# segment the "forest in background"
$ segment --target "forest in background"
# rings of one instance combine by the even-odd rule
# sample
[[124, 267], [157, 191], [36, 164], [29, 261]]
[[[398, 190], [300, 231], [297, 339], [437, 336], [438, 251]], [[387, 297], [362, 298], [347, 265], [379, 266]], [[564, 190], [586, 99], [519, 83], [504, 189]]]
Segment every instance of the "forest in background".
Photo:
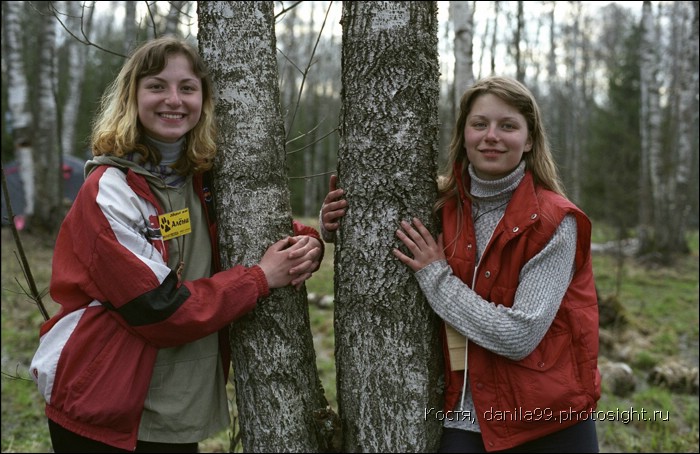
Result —
[[[638, 73], [634, 70], [629, 70], [624, 78], [621, 75], [617, 83], [630, 89], [629, 91], [625, 90], [620, 91], [620, 99], [616, 102], [621, 105], [628, 101], [638, 99], [640, 105], [636, 111], [628, 111], [629, 115], [624, 117], [627, 121], [618, 123], [620, 111], [611, 111], [613, 112], [605, 125], [610, 127], [610, 130], [601, 129], [602, 132], [598, 133], [601, 137], [606, 135], [603, 133], [609, 133], [616, 137], [622, 131], [628, 131], [632, 138], [637, 137], [639, 143], [635, 153], [639, 154], [638, 161], [633, 162], [629, 159], [632, 155], [623, 155], [627, 161], [621, 161], [625, 164], [620, 164], [615, 158], [614, 163], [611, 155], [618, 153], [622, 156], [622, 145], [626, 143], [622, 138], [615, 142], [604, 142], [606, 153], [602, 153], [598, 159], [605, 163], [605, 172], [601, 171], [604, 175], [600, 175], [600, 180], [604, 185], [602, 193], [604, 197], [597, 200], [598, 206], [604, 208], [606, 212], [614, 214], [621, 214], [622, 221], [615, 222], [615, 217], [596, 216], [595, 220], [601, 220], [595, 225], [604, 225], [604, 223], [608, 223], [619, 229], [620, 235], [634, 235], [633, 228], [627, 226], [635, 227], [643, 217], [640, 208], [646, 205], [655, 209], [658, 202], [672, 202], [668, 208], [679, 212], [682, 216], [681, 218], [684, 222], [680, 222], [681, 232], [688, 227], [688, 216], [692, 219], [697, 218], [697, 215], [693, 215], [689, 208], [692, 204], [687, 201], [693, 195], [687, 193], [688, 188], [693, 188], [693, 183], [697, 188], [697, 184], [689, 177], [693, 168], [682, 164], [687, 162], [680, 158], [690, 158], [696, 160], [697, 152], [697, 109], [688, 108], [697, 105], [692, 102], [688, 103], [688, 97], [686, 96], [688, 92], [697, 94], [697, 68], [689, 72], [686, 69], [698, 67], [690, 64], [697, 61], [697, 48], [688, 50], [681, 45], [689, 42], [685, 39], [690, 35], [685, 32], [694, 30], [697, 34], [697, 13], [684, 16], [682, 14], [692, 11], [690, 2], [677, 2], [673, 4], [663, 4], [670, 7], [667, 8], [656, 8], [660, 4], [644, 3], [645, 20], [649, 22], [646, 27], [640, 27], [639, 31], [641, 36], [638, 48], [632, 47], [640, 52], [637, 54], [624, 54], [628, 60], [639, 61], [644, 61], [637, 64]], [[529, 38], [522, 38], [526, 35], [520, 33], [525, 31], [527, 27], [521, 28], [519, 24], [524, 23], [519, 19], [524, 19], [526, 15], [522, 5], [530, 5], [534, 2], [522, 3], [524, 2], [514, 2], [506, 4], [505, 2], [481, 2], [478, 4], [470, 2], [453, 2], [450, 6], [459, 4], [472, 6], [487, 3], [493, 7], [492, 12], [499, 12], [493, 15], [492, 29], [501, 31], [506, 30], [506, 36], [516, 35], [520, 37], [515, 41], [519, 44], [515, 47], [509, 39], [501, 40], [500, 37], [481, 45], [482, 49], [491, 46], [487, 43], [494, 43], [492, 49], [496, 49], [498, 45], [511, 50], [511, 53], [498, 54], [494, 50], [493, 55], [499, 55], [498, 57], [490, 58], [488, 56], [483, 58], [479, 57], [475, 60], [486, 62], [487, 68], [493, 68], [496, 64], [500, 65], [504, 62], [513, 62], [512, 67], [504, 64], [503, 68], [511, 68], [512, 72], [511, 74], [522, 78], [536, 90], [540, 99], [546, 114], [553, 106], [560, 110], [555, 111], [563, 115], [568, 112], [561, 106], [566, 106], [568, 102], [572, 102], [572, 105], [576, 105], [573, 101], [578, 92], [576, 90], [581, 89], [584, 94], [595, 87], [594, 95], [591, 99], [600, 99], [600, 104], [586, 104], [584, 111], [593, 106], [599, 105], [604, 109], [608, 108], [605, 100], [610, 92], [603, 89], [599, 89], [595, 82], [601, 83], [602, 87], [608, 83], [602, 75], [600, 79], [590, 80], [588, 71], [596, 66], [583, 65], [583, 60], [576, 59], [584, 53], [575, 46], [585, 44], [585, 40], [581, 41], [572, 38], [570, 42], [563, 38], [567, 35], [556, 34], [554, 42], [558, 43], [554, 46], [555, 51], [549, 52], [545, 52], [544, 54], [553, 56], [553, 65], [540, 66], [540, 68], [548, 67], [556, 70], [550, 74], [559, 76], [559, 69], [564, 70], [561, 74], [561, 78], [558, 83], [547, 84], [554, 78], [544, 77], [542, 83], [537, 82], [539, 79], [533, 77], [532, 82], [528, 82], [526, 74], [533, 68], [538, 67], [533, 64], [522, 65], [524, 56], [528, 54], [526, 45], [520, 45], [527, 42]], [[321, 136], [316, 136], [316, 141], [301, 145], [300, 148], [292, 148], [292, 143], [297, 142], [300, 144], [305, 140], [309, 140], [313, 136], [316, 129], [322, 130], [321, 125], [321, 121], [316, 116], [316, 120], [309, 123], [310, 127], [296, 127], [296, 119], [301, 118], [305, 116], [302, 99], [307, 99], [305, 94], [311, 85], [306, 83], [311, 77], [312, 72], [316, 70], [317, 64], [320, 61], [316, 50], [320, 48], [321, 41], [315, 41], [309, 38], [309, 45], [310, 53], [297, 59], [290, 58], [292, 46], [300, 46], [303, 41], [302, 37], [306, 36], [310, 38], [319, 36], [310, 32], [306, 34], [302, 33], [293, 36], [297, 37], [290, 41], [293, 45], [287, 48], [278, 39], [277, 46], [281, 53], [287, 49], [287, 54], [279, 56], [280, 60], [280, 82], [283, 86], [285, 79], [282, 68], [286, 66], [292, 66], [294, 70], [290, 70], [290, 74], [296, 74], [298, 87], [304, 86], [304, 90], [296, 90], [296, 96], [292, 95], [288, 104], [285, 100], [284, 95], [282, 100], [285, 119], [291, 126], [287, 126], [287, 142], [288, 163], [290, 167], [290, 171], [289, 175], [294, 176], [294, 161], [291, 156], [296, 155], [299, 157], [304, 156], [301, 163], [314, 162], [314, 159], [306, 158], [306, 156], [312, 154], [307, 151], [313, 148], [315, 143], [321, 143], [326, 133], [325, 131]], [[550, 126], [550, 131], [555, 147], [562, 154], [558, 156], [569, 192], [572, 198], [579, 199], [575, 197], [577, 185], [580, 186], [584, 178], [590, 179], [596, 176], [595, 172], [587, 173], [583, 173], [586, 167], [581, 164], [590, 159], [581, 153], [581, 149], [575, 150], [585, 138], [591, 138], [592, 131], [594, 131], [589, 123], [570, 122], [572, 117], [564, 117], [560, 118], [555, 116], [553, 121], [550, 117], [550, 122], [556, 125], [557, 121], [561, 119], [560, 124], [570, 125], [570, 129], [562, 133], [564, 138], [558, 137], [556, 128]], [[150, 16], [151, 24], [156, 27], [164, 27], [164, 31], [168, 29], [168, 24], [173, 23], [166, 18], [174, 16], [181, 18], [178, 14], [163, 14], [162, 18], [158, 19], [159, 15]], [[324, 169], [320, 174], [323, 177], [309, 178], [309, 176], [314, 174], [307, 172], [308, 168], [302, 166], [298, 168], [303, 172], [299, 180], [306, 182], [316, 180], [325, 180], [319, 183], [325, 186], [328, 170]], [[648, 183], [657, 192], [651, 192], [654, 197], [653, 204], [651, 198], [645, 199], [641, 192], [644, 187], [638, 183], [646, 178], [649, 179]], [[38, 118], [49, 117], [51, 112], [50, 98], [43, 98], [39, 97], [39, 101], [44, 101], [44, 104], [39, 103], [38, 113], [47, 114]], [[611, 282], [607, 279], [614, 278], [614, 273], [605, 273], [602, 275], [606, 278], [600, 281], [604, 285], [605, 295], [609, 295], [609, 291], [610, 284], [614, 288], [617, 284], [619, 293], [619, 281], [613, 281]], [[279, 10], [278, 19], [278, 29], [283, 26], [284, 21], [288, 20], [293, 11], [302, 12], [296, 7], [285, 11]], [[610, 189], [615, 187], [622, 187], [625, 193], [623, 196], [629, 195], [633, 197], [626, 199], [621, 198], [617, 199], [612, 197], [614, 194]], [[573, 141], [573, 135], [577, 135], [577, 138], [581, 141], [574, 142], [570, 150], [566, 148], [567, 153], [561, 152], [561, 142], [566, 140]], [[562, 19], [553, 12], [559, 7], [555, 7], [550, 17], [556, 19], [551, 21], [552, 24], [559, 24], [551, 29], [557, 29], [561, 27], [561, 23], [566, 23], [566, 16]], [[441, 98], [442, 102], [448, 103], [451, 95], [450, 82], [443, 87]], [[476, 23], [476, 19], [483, 17], [491, 17], [487, 14], [479, 14], [476, 9], [473, 16], [467, 15], [467, 19], [456, 23], [460, 24], [469, 23], [471, 17]], [[658, 216], [662, 215], [662, 219], [673, 227], [678, 227], [679, 223], [674, 221], [679, 218], [663, 217], [666, 213], [662, 212], [655, 215]], [[664, 310], [668, 310], [668, 304], [675, 302], [674, 301], [670, 292], [662, 298]], [[39, 81], [44, 82], [51, 79], [42, 78], [42, 71], [46, 69], [41, 63], [37, 68], [36, 75]], [[38, 142], [46, 138], [41, 129], [37, 127], [38, 134], [26, 136], [34, 139]], [[575, 35], [580, 31], [578, 19], [575, 19], [570, 30]], [[314, 99], [312, 104], [325, 106], [324, 102], [329, 98], [319, 97]], [[697, 337], [697, 331], [692, 329], [682, 329], [682, 336], [695, 334], [695, 340]], [[680, 344], [672, 339], [665, 339], [673, 342], [663, 342], [660, 344], [670, 347]], [[451, 124], [451, 120], [445, 120], [441, 120], [443, 132]], [[556, 63], [563, 55], [569, 58], [564, 60], [565, 64], [560, 68]], [[662, 61], [661, 57], [663, 57], [663, 63], [669, 65], [664, 67], [654, 66], [655, 67], [648, 66], [652, 63], [657, 64]], [[34, 146], [32, 151], [43, 150], [45, 153], [48, 147], [41, 146]], [[550, 98], [555, 99], [555, 94], [559, 88], [559, 104], [550, 100]], [[301, 25], [304, 21], [294, 22], [289, 23], [297, 24], [290, 29], [298, 28], [303, 29]], [[312, 216], [318, 208], [319, 202], [308, 204], [313, 207]], [[40, 84], [36, 89], [40, 92], [45, 92], [47, 86]], [[639, 364], [641, 355], [635, 355], [635, 369]], [[294, 210], [298, 212], [305, 205], [294, 204]], [[686, 10], [670, 6], [678, 4], [684, 5], [688, 8]], [[578, 202], [590, 213], [594, 208], [590, 208], [582, 202]], [[580, 11], [584, 9], [585, 4], [579, 3], [570, 3], [571, 7], [578, 5], [582, 7]], [[651, 361], [645, 360], [644, 370], [650, 368]], [[642, 70], [645, 65], [654, 69], [648, 73]], [[575, 43], [573, 47], [562, 47], [563, 44], [568, 42]], [[539, 3], [544, 7], [554, 5], [554, 3], [544, 2]], [[176, 2], [164, 2], [161, 4], [166, 4], [175, 8]], [[45, 58], [40, 52], [34, 55], [39, 60]], [[44, 155], [39, 155], [39, 161], [45, 156], [47, 157], [54, 156], [46, 152]], [[331, 128], [327, 132], [331, 137], [337, 133]], [[567, 177], [566, 173], [567, 168], [570, 172], [574, 168], [578, 169]], [[304, 18], [315, 17], [315, 15], [301, 14], [299, 15]], [[630, 83], [625, 77], [637, 78], [635, 82]], [[113, 22], [118, 22], [119, 14], [114, 14], [113, 18]], [[631, 23], [637, 23], [642, 24], [641, 19], [632, 19]], [[441, 116], [452, 114], [443, 112], [446, 109], [441, 106]], [[575, 69], [578, 63], [582, 63], [581, 72]], [[543, 18], [542, 23], [546, 24], [546, 14], [539, 14]], [[623, 281], [626, 283], [630, 282], [630, 276], [625, 276]], [[629, 303], [625, 297], [624, 306], [629, 308], [634, 306], [628, 306]], [[459, 67], [457, 55], [455, 55], [455, 67]], [[654, 170], [647, 168], [644, 174], [644, 166], [654, 166]], [[629, 180], [625, 180], [621, 178], [623, 171]], [[507, 12], [506, 6], [514, 7], [511, 12]], [[51, 15], [46, 15], [41, 17], [48, 20], [51, 19]], [[445, 24], [445, 30], [449, 30], [449, 20]], [[683, 18], [694, 17], [694, 20], [688, 20], [684, 22]], [[697, 263], [697, 256], [688, 257]], [[300, 190], [296, 189], [291, 192], [298, 195]], [[697, 95], [690, 100], [697, 103]], [[619, 409], [620, 407], [619, 402], [612, 405]], [[468, 41], [471, 43], [477, 41], [471, 37]], [[673, 68], [674, 71], [663, 72], [669, 68]], [[57, 130], [64, 131], [66, 128], [57, 127]], [[532, 59], [541, 63], [548, 60], [542, 60]], [[678, 298], [679, 303], [686, 300], [683, 298]], [[644, 124], [650, 126], [646, 130], [642, 125]], [[306, 2], [315, 5], [321, 2]], [[339, 56], [336, 52], [335, 57], [337, 63]], [[468, 32], [458, 33], [461, 37]], [[643, 401], [649, 404], [650, 400], [648, 398]], [[187, 6], [187, 4], [180, 4], [180, 8]], [[669, 405], [664, 405], [660, 408], [669, 408]], [[449, 74], [449, 70], [445, 70], [443, 74]], [[13, 94], [15, 90], [9, 90], [9, 94]], [[300, 193], [305, 194], [310, 191], [305, 190]], [[293, 2], [288, 4], [289, 7], [294, 6]], [[667, 328], [667, 323], [664, 323], [662, 327]], [[485, 36], [493, 36], [493, 35], [481, 33]], [[330, 171], [333, 171], [334, 165], [331, 165]], [[647, 300], [643, 297], [643, 306]], [[671, 28], [666, 27], [670, 24], [674, 24]], [[535, 71], [534, 74], [542, 74], [541, 72]], [[645, 159], [645, 152], [650, 153]], [[630, 169], [629, 176], [625, 171]], [[507, 71], [499, 67], [499, 71]], [[24, 141], [19, 145], [27, 145]], [[68, 68], [74, 68], [69, 63]], [[69, 95], [66, 104], [71, 99]], [[455, 48], [459, 47], [455, 41]], [[694, 123], [687, 119], [694, 119]], [[475, 71], [476, 77], [480, 74]], [[64, 110], [59, 108], [58, 113]], [[635, 126], [636, 120], [640, 123]], [[615, 144], [615, 153], [612, 150]], [[46, 45], [40, 49], [45, 50]], [[443, 144], [440, 149], [445, 149]], [[60, 215], [55, 218], [60, 220]], [[323, 23], [320, 19], [317, 23]], [[452, 86], [457, 82], [451, 82]], [[58, 114], [56, 118], [62, 118]], [[291, 179], [293, 185], [295, 179]], [[580, 196], [586, 196], [585, 192]], [[4, 51], [3, 57], [7, 56]], [[692, 63], [685, 66], [684, 66], [688, 62]], [[477, 27], [472, 30], [479, 30]], [[329, 53], [332, 59], [333, 54]], [[44, 162], [37, 162], [38, 165]], [[691, 278], [690, 285], [693, 285]], [[3, 65], [4, 70], [7, 65]], [[333, 114], [328, 114], [331, 118]], [[331, 149], [331, 154], [335, 151]], [[694, 42], [691, 38], [690, 43]], [[624, 130], [625, 125], [628, 129]], [[60, 5], [58, 2], [54, 5]], [[692, 301], [689, 301], [692, 307]], [[697, 307], [696, 301], [694, 307]], [[36, 6], [39, 4], [29, 5]], [[661, 334], [666, 333], [664, 330]], [[562, 5], [559, 1], [558, 5]], [[508, 18], [508, 22], [504, 21]], [[541, 36], [549, 36], [545, 34]], [[663, 71], [659, 71], [660, 67]], [[317, 89], [314, 93], [318, 93]], [[589, 99], [585, 97], [581, 99]], [[22, 148], [30, 148], [24, 146]], [[473, 51], [473, 46], [470, 45]], [[670, 51], [675, 50], [675, 53]], [[474, 67], [473, 62], [471, 67]], [[503, 26], [504, 23], [508, 25]], [[654, 33], [647, 33], [650, 31]], [[612, 162], [614, 166], [610, 165]], [[640, 261], [637, 263], [644, 263]], [[277, 4], [283, 6], [283, 4]]]
[[[688, 252], [683, 232], [698, 225], [698, 2], [611, 2], [602, 5], [592, 2], [499, 2], [439, 2], [439, 48], [441, 65], [439, 162], [443, 162], [452, 130], [455, 100], [472, 79], [494, 73], [518, 78], [531, 88], [539, 100], [568, 196], [596, 220], [616, 226], [621, 239], [637, 236], [642, 254], [662, 256]], [[61, 184], [56, 169], [63, 153], [88, 158], [89, 128], [100, 96], [134, 46], [158, 34], [179, 34], [196, 43], [197, 23], [196, 2], [98, 2], [60, 2], [3, 2], [3, 55], [2, 102], [3, 113], [2, 160], [6, 164], [24, 150], [34, 162], [37, 207], [34, 215], [54, 232], [65, 208], [56, 190], [42, 187]], [[329, 174], [336, 171], [340, 104], [340, 2], [275, 2], [281, 107], [285, 123], [288, 172], [294, 215], [314, 216], [326, 191]], [[27, 137], [33, 140], [31, 152], [21, 148]], [[25, 98], [18, 108], [18, 94]]]

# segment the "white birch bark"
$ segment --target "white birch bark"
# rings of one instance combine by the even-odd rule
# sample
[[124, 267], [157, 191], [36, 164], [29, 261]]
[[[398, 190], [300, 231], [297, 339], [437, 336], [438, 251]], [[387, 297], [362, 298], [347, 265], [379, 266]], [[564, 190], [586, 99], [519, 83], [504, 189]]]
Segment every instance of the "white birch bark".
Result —
[[[216, 111], [220, 133], [214, 185], [217, 195], [217, 210], [222, 263], [224, 267], [240, 264], [250, 266], [258, 262], [269, 245], [292, 232], [285, 158], [284, 129], [280, 108], [273, 2], [198, 2], [199, 47], [210, 68], [216, 89], [217, 106]], [[245, 452], [315, 452], [329, 449], [323, 435], [317, 429], [316, 418], [326, 410], [327, 403], [317, 374], [314, 348], [311, 334], [306, 294], [288, 287], [275, 290], [248, 315], [231, 326], [231, 343], [240, 431]]]
[[677, 152], [678, 156], [678, 165], [676, 170], [677, 192], [682, 200], [678, 212], [683, 212], [683, 216], [679, 220], [679, 224], [684, 225], [687, 220], [688, 208], [682, 207], [687, 203], [689, 208], [689, 182], [691, 177], [690, 173], [692, 168], [693, 142], [697, 141], [698, 121], [698, 101], [699, 85], [698, 74], [700, 47], [698, 32], [698, 4], [691, 2], [675, 2], [673, 8], [677, 8], [679, 20], [681, 21], [678, 58], [680, 62], [678, 92], [678, 108], [679, 128]]
[[664, 207], [666, 211], [655, 222], [659, 247], [668, 254], [687, 253], [689, 248], [685, 237], [690, 209], [690, 182], [693, 159], [693, 142], [697, 141], [698, 109], [698, 52], [697, 7], [693, 2], [673, 2], [668, 10], [671, 34], [669, 41], [670, 49], [663, 54], [671, 56], [672, 62], [668, 66], [672, 69], [671, 78], [672, 89], [668, 90], [670, 96], [671, 114], [676, 120], [670, 122], [673, 141], [665, 154], [666, 158], [663, 167], [667, 170], [664, 177], [667, 182]]
[[55, 55], [56, 51], [56, 34], [57, 24], [53, 16], [50, 12], [48, 2], [36, 4], [42, 13], [40, 37], [40, 61], [38, 79], [37, 110], [38, 114], [35, 120], [36, 128], [36, 143], [33, 149], [33, 156], [35, 172], [35, 188], [34, 225], [52, 231], [57, 230], [63, 217], [62, 206], [62, 194], [63, 196], [61, 162], [57, 124], [56, 88], [57, 84]]
[[6, 53], [3, 57], [7, 68], [8, 86], [8, 103], [11, 115], [10, 121], [17, 160], [24, 193], [24, 207], [23, 214], [29, 218], [34, 214], [35, 189], [35, 176], [32, 152], [32, 135], [30, 131], [32, 127], [32, 118], [28, 104], [28, 86], [22, 54], [21, 38], [20, 12], [24, 2], [18, 1], [3, 2], [3, 29]]
[[655, 209], [660, 203], [658, 197], [661, 192], [661, 182], [659, 178], [660, 154], [660, 114], [658, 72], [659, 68], [659, 58], [656, 45], [658, 37], [653, 15], [651, 1], [644, 1], [642, 12], [642, 42], [640, 48], [640, 90], [641, 94], [640, 131], [641, 136], [640, 215], [640, 232], [641, 250], [645, 250], [652, 246], [648, 243], [653, 242], [653, 223]]
[[[83, 82], [85, 78], [85, 65], [89, 47], [68, 36], [66, 43], [68, 47], [68, 94], [62, 111], [61, 132], [61, 151], [65, 154], [76, 154], [77, 149], [75, 139], [76, 123], [83, 90]], [[90, 6], [80, 4], [74, 1], [66, 1], [67, 25], [75, 36], [83, 36], [89, 40], [91, 36], [92, 20], [95, 7], [95, 2]]]
[[453, 112], [458, 111], [461, 98], [468, 87], [474, 84], [473, 65], [473, 47], [472, 47], [474, 28], [474, 21], [473, 10], [470, 6], [470, 1], [449, 1], [449, 15], [450, 19], [453, 24], [454, 34], [454, 56], [455, 60], [454, 73], [454, 81]]
[[123, 51], [126, 56], [136, 47], [138, 41], [136, 21], [136, 6], [137, 2], [133, 1], [126, 1], [124, 2], [125, 13], [123, 22], [123, 26], [125, 37]]
[[399, 221], [419, 217], [435, 233], [431, 210], [436, 194], [436, 169], [438, 126], [439, 69], [437, 50], [437, 2], [343, 2], [342, 83], [341, 141], [338, 158], [339, 187], [345, 188], [349, 207], [339, 231], [335, 251], [335, 316], [337, 393], [344, 438], [343, 452], [430, 452], [438, 449], [441, 422], [425, 416], [426, 409], [441, 408], [442, 398], [439, 380], [443, 375], [437, 318], [426, 302], [410, 270], [391, 254], [391, 248], [399, 246], [395, 234]]
[[[35, 209], [35, 195], [36, 191], [34, 182], [35, 174], [34, 161], [31, 142], [23, 140], [20, 140], [15, 146], [15, 151], [18, 163], [19, 172], [24, 196], [24, 208], [20, 215], [27, 219], [32, 219]], [[16, 212], [14, 214], [20, 214]]]

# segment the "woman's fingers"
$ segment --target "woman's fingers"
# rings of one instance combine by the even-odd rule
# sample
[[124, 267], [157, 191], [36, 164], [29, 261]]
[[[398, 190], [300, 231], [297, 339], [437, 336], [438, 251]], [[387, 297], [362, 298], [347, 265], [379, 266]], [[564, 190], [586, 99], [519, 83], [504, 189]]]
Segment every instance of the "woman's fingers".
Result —
[[413, 218], [412, 223], [405, 221], [400, 221], [400, 227], [396, 232], [397, 237], [401, 240], [413, 257], [396, 248], [391, 252], [403, 263], [409, 266], [412, 270], [416, 271], [433, 262], [444, 258], [442, 242], [442, 235], [438, 236], [437, 243], [429, 231], [418, 218]]
[[[401, 226], [404, 230], [407, 237], [415, 244], [418, 249], [423, 250], [431, 247], [436, 244], [431, 234], [418, 218], [413, 218], [413, 226], [405, 221], [401, 221]], [[406, 244], [408, 248], [410, 244]]]

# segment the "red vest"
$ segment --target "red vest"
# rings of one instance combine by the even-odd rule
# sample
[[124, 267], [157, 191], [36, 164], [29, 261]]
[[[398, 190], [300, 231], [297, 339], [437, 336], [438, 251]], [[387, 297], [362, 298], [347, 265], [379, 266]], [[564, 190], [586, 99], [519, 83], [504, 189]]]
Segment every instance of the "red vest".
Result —
[[[574, 214], [577, 222], [577, 249], [575, 259], [575, 273], [553, 322], [540, 344], [525, 359], [514, 361], [486, 350], [473, 342], [468, 343], [468, 370], [470, 386], [485, 447], [489, 451], [507, 449], [565, 428], [590, 417], [590, 411], [595, 409], [600, 395], [600, 375], [597, 367], [598, 345], [598, 307], [590, 254], [591, 225], [585, 214], [567, 199], [553, 192], [535, 186], [531, 174], [526, 172], [482, 256], [476, 277], [476, 240], [471, 212], [471, 200], [462, 198], [463, 210], [461, 228], [458, 223], [455, 199], [447, 203], [442, 212], [445, 253], [455, 275], [472, 288], [485, 300], [508, 307], [512, 306], [522, 267], [548, 243], [566, 214]], [[450, 372], [449, 355], [445, 354], [446, 370], [445, 410], [452, 410], [460, 397], [464, 371]]]

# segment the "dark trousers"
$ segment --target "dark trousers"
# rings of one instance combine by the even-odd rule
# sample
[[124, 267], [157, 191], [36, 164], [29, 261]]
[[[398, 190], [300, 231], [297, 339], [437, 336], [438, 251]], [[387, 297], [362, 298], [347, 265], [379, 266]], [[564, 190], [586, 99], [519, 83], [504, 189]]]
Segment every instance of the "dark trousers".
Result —
[[58, 424], [49, 419], [48, 424], [54, 453], [124, 453], [128, 452], [147, 453], [198, 453], [198, 443], [179, 444], [161, 443], [138, 441], [135, 451], [123, 450], [79, 435], [66, 429]]
[[[509, 453], [598, 453], [599, 449], [594, 419], [590, 419], [578, 423], [574, 425], [543, 437], [500, 452]], [[448, 428], [444, 428], [439, 453], [487, 453], [480, 433]]]

